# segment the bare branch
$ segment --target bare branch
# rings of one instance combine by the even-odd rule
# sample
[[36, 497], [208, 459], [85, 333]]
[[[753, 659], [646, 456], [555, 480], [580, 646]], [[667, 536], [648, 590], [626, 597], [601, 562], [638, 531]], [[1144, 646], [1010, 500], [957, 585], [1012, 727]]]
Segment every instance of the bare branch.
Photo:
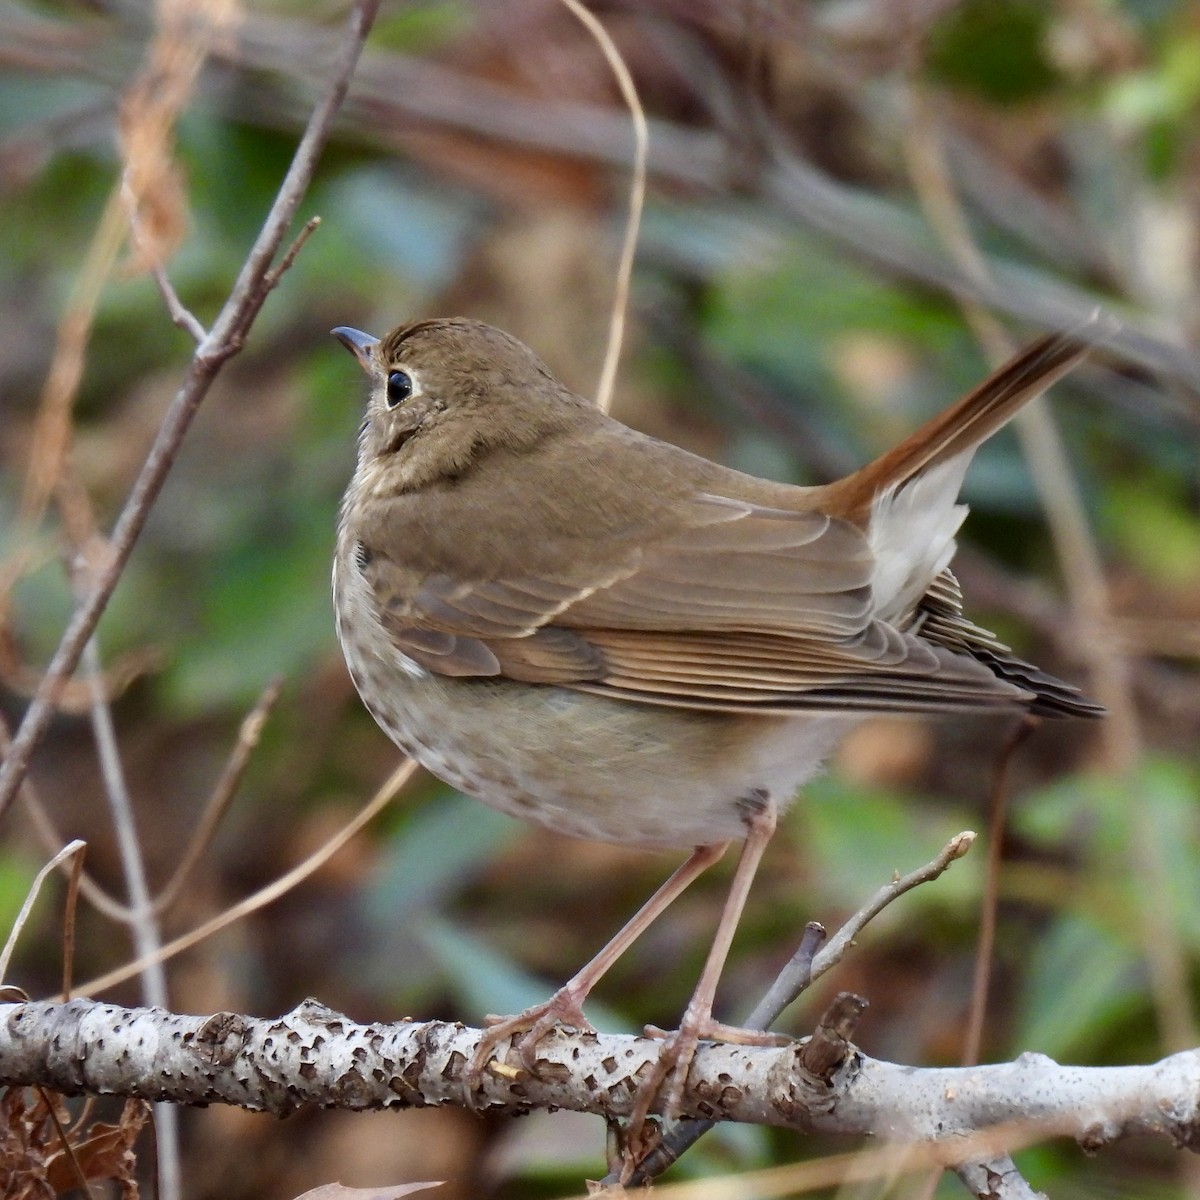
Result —
[[239, 350], [268, 293], [268, 273], [307, 187], [377, 10], [379, 0], [359, 0], [352, 13], [350, 29], [329, 86], [310, 119], [274, 203], [228, 299], [209, 332], [197, 348], [182, 385], [170, 405], [141, 470], [112, 532], [110, 557], [98, 572], [85, 600], [76, 608], [42, 681], [16, 733], [0, 772], [0, 816], [7, 810], [28, 767], [30, 756], [49, 725], [60, 690], [74, 669], [111, 596], [194, 417], [223, 363]]

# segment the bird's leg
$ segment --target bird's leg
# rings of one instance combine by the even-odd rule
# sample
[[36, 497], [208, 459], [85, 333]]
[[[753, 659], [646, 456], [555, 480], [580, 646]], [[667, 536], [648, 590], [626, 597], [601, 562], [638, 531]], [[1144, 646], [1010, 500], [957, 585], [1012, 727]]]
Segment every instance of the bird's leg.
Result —
[[560, 1024], [583, 1030], [593, 1029], [582, 1012], [582, 1004], [602, 977], [649, 926], [695, 879], [722, 856], [728, 843], [697, 847], [690, 856], [601, 950], [598, 954], [546, 1001], [511, 1017], [493, 1021], [481, 1039], [465, 1075], [468, 1102], [478, 1088], [484, 1072], [497, 1047], [507, 1038], [520, 1035], [514, 1046], [523, 1066], [532, 1073], [535, 1069], [535, 1053], [538, 1043], [551, 1029]]
[[647, 1116], [658, 1095], [663, 1095], [660, 1109], [668, 1118], [678, 1112], [690, 1067], [700, 1040], [708, 1039], [748, 1045], [777, 1044], [779, 1036], [721, 1024], [713, 1020], [712, 1011], [716, 989], [751, 886], [764, 851], [777, 825], [777, 804], [763, 791], [754, 791], [744, 802], [747, 836], [703, 971], [677, 1031], [669, 1035], [647, 1028], [647, 1033], [666, 1037], [652, 1074], [641, 1084], [630, 1118], [627, 1144], [635, 1153]]

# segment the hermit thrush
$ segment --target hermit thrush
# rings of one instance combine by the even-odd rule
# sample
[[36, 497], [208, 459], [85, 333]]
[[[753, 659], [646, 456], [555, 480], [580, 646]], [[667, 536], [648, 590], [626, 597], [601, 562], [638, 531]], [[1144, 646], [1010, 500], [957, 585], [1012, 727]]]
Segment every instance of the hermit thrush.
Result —
[[751, 878], [777, 815], [852, 725], [869, 713], [981, 710], [1095, 717], [1101, 711], [1070, 686], [1017, 659], [994, 636], [967, 620], [949, 565], [965, 510], [955, 499], [975, 447], [1081, 359], [1087, 348], [1072, 336], [1045, 336], [892, 451], [830, 486], [797, 487], [747, 476], [630, 430], [563, 386], [525, 345], [497, 329], [461, 318], [404, 325], [380, 340], [346, 327], [334, 331], [371, 377], [371, 393], [360, 435], [357, 468], [341, 507], [333, 580], [338, 636], [361, 699], [394, 742], [437, 776], [494, 807], [566, 834], [646, 847], [696, 846], [692, 856], [602, 952], [546, 1003], [493, 1027], [473, 1068], [474, 1079], [503, 1039], [513, 1034], [526, 1066], [543, 1032], [558, 1021], [587, 1029], [580, 1005], [600, 976], [657, 914], [734, 839], [747, 842], [702, 980], [639, 1108], [642, 1116], [668, 1073], [665, 1109], [677, 1105], [698, 1038], [742, 1036], [711, 1019], [713, 993]]

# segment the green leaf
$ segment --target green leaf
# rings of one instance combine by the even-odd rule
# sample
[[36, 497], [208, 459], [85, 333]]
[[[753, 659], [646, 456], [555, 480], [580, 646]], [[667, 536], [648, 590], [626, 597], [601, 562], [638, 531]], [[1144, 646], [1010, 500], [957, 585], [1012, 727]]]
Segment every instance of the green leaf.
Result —
[[391, 924], [440, 901], [457, 891], [524, 831], [521, 823], [462, 794], [446, 789], [421, 809], [413, 813], [385, 847], [383, 863], [367, 884], [364, 901], [368, 918], [376, 924]]
[[1045, 45], [1052, 9], [1034, 0], [970, 0], [956, 5], [932, 30], [926, 62], [930, 76], [961, 90], [973, 93], [999, 105], [1012, 105], [1040, 98], [1055, 87], [1059, 79], [1047, 56]]
[[[35, 863], [27, 853], [7, 849], [0, 852], [0, 929], [3, 933], [0, 943], [6, 938], [18, 914], [40, 865]], [[55, 890], [54, 885], [56, 876], [44, 885], [38, 902], [41, 907], [54, 903]], [[36, 907], [33, 918], [36, 922]]]
[[1082, 1057], [1089, 1047], [1102, 1039], [1113, 1022], [1144, 1003], [1144, 980], [1136, 948], [1080, 913], [1067, 913], [1031, 945], [1014, 1030], [1014, 1052], [1035, 1051], [1062, 1060]]

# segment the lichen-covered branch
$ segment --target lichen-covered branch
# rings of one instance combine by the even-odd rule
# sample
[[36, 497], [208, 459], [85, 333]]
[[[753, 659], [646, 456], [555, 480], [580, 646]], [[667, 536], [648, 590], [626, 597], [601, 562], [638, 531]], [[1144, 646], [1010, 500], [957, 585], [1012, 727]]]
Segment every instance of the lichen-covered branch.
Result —
[[[41, 1085], [66, 1094], [113, 1094], [182, 1103], [224, 1103], [283, 1115], [308, 1105], [355, 1110], [467, 1103], [460, 1077], [482, 1034], [476, 1029], [440, 1021], [361, 1026], [311, 1000], [278, 1019], [256, 1019], [225, 1013], [203, 1018], [75, 1000], [0, 1005], [0, 1085]], [[826, 1082], [803, 1067], [805, 1041], [778, 1048], [704, 1045], [695, 1057], [683, 1115], [878, 1138], [921, 1148], [920, 1161], [949, 1165], [1002, 1160], [1013, 1148], [1059, 1136], [1074, 1138], [1089, 1153], [1126, 1136], [1152, 1135], [1190, 1149], [1200, 1148], [1200, 1051], [1186, 1051], [1147, 1066], [1073, 1067], [1030, 1053], [1010, 1063], [968, 1068], [915, 1068], [870, 1059], [853, 1047]], [[628, 1114], [638, 1085], [654, 1062], [660, 1043], [649, 1039], [558, 1030], [543, 1040], [536, 1078], [514, 1064], [499, 1063], [473, 1098], [474, 1107], [513, 1114], [554, 1107], [618, 1117]]]

